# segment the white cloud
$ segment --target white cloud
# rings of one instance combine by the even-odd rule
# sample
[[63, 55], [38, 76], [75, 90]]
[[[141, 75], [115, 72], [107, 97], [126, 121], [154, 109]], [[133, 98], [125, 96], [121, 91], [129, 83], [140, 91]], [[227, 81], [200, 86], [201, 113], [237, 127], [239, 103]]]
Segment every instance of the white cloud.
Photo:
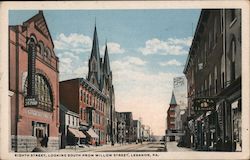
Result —
[[174, 60], [170, 60], [165, 62], [160, 62], [159, 64], [162, 66], [182, 66], [182, 63], [176, 60], [176, 59], [172, 59]]
[[91, 50], [92, 43], [92, 39], [88, 36], [86, 36], [82, 34], [72, 33], [67, 36], [63, 33], [62, 32], [59, 36], [58, 35], [54, 41], [56, 51], [57, 50], [63, 50], [72, 51], [76, 53], [79, 53], [89, 51]]
[[[121, 47], [122, 46], [118, 43], [114, 42], [109, 42], [107, 43], [108, 49], [108, 53], [113, 54], [123, 54], [125, 51], [125, 49]], [[103, 45], [105, 46], [102, 46], [101, 53], [102, 54], [104, 54], [105, 48], [107, 46]]]
[[187, 48], [191, 45], [192, 39], [193, 38], [189, 37], [187, 38], [179, 38], [181, 39], [174, 38], [170, 38], [165, 41], [160, 40], [156, 38], [151, 39], [146, 41], [145, 43], [145, 47], [141, 48], [139, 48], [139, 51], [144, 55], [156, 54], [167, 55], [180, 55], [187, 54], [188, 52]]
[[173, 78], [180, 75], [180, 74], [164, 72], [158, 72], [152, 73], [148, 71], [145, 65], [146, 62], [142, 60], [138, 60], [144, 62], [144, 65], [138, 65], [138, 62], [134, 63], [134, 59], [138, 59], [134, 57], [132, 58], [127, 57], [111, 62], [111, 67], [113, 75], [113, 81], [115, 89], [116, 105], [116, 110], [120, 112], [121, 111], [132, 111], [134, 119], [139, 119], [141, 116], [145, 125], [150, 125], [153, 130], [155, 134], [164, 134], [167, 110], [171, 96], [172, 91], [173, 87]]

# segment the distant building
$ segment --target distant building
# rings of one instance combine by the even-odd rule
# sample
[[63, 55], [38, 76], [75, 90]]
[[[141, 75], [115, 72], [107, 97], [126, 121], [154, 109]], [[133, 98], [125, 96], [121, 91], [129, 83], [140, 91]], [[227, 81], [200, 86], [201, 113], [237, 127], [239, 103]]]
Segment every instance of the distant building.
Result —
[[184, 70], [187, 79], [188, 85], [187, 89], [188, 97], [187, 122], [186, 121], [187, 128], [186, 132], [187, 134], [185, 138], [189, 140], [189, 146], [199, 150], [242, 151], [242, 136], [241, 121], [242, 107], [241, 103], [242, 99], [241, 94], [241, 64], [242, 46], [241, 36], [241, 9], [203, 9], [200, 16]]
[[121, 112], [116, 112], [117, 116], [117, 143], [123, 144], [125, 142], [126, 132], [126, 119], [125, 114], [119, 113]]
[[120, 112], [123, 117], [125, 117], [125, 122], [126, 126], [125, 131], [125, 141], [129, 143], [131, 143], [133, 139], [133, 119], [132, 112]]
[[176, 131], [175, 117], [176, 115], [176, 109], [177, 105], [175, 97], [174, 92], [172, 92], [172, 96], [171, 99], [167, 113], [167, 136], [169, 137], [170, 141], [174, 141], [175, 139], [175, 135], [172, 134]]
[[48, 137], [48, 147], [51, 151], [59, 149], [59, 91], [58, 83], [59, 75], [58, 66], [59, 60], [54, 51], [54, 44], [46, 21], [42, 11], [38, 11], [40, 12], [21, 24], [22, 25], [9, 26], [9, 90], [11, 93], [11, 138], [12, 150], [18, 152], [30, 152], [36, 147], [41, 147], [41, 141], [45, 136]]
[[133, 120], [133, 141], [136, 142], [140, 142], [142, 140], [141, 131], [141, 122], [138, 120]]

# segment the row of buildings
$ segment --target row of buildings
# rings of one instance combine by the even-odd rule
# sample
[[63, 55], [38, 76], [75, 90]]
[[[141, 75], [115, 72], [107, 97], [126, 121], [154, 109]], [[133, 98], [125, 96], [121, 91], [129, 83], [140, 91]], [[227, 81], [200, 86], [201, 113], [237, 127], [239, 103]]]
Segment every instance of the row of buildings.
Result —
[[[182, 125], [182, 133], [181, 137], [182, 145], [196, 150], [211, 151], [242, 151], [242, 130], [241, 126], [242, 122], [242, 111], [241, 80], [241, 66], [242, 64], [241, 59], [242, 51], [241, 47], [242, 43], [241, 36], [241, 9], [202, 9], [195, 33], [184, 70], [184, 73], [187, 79], [187, 107], [181, 117]], [[171, 100], [169, 112], [174, 109], [176, 105], [173, 100]]]
[[59, 60], [54, 51], [54, 44], [51, 36], [42, 10], [37, 14], [26, 21], [21, 25], [9, 26], [9, 99], [11, 115], [11, 124], [10, 128], [11, 132], [11, 150], [18, 152], [27, 152], [31, 151], [36, 147], [40, 147], [43, 139], [48, 137], [48, 145], [49, 150], [56, 150], [60, 148], [64, 148], [69, 145], [94, 145], [113, 144], [117, 142], [133, 142], [149, 136], [149, 129], [141, 125], [140, 121], [133, 120], [131, 112], [116, 112], [115, 107], [115, 96], [110, 65], [107, 44], [105, 51], [104, 58], [100, 57], [99, 47], [96, 26], [94, 30], [93, 42], [90, 59], [88, 65], [88, 74], [87, 78], [77, 78], [65, 80], [59, 82]]
[[[178, 140], [181, 146], [189, 147], [195, 150], [212, 151], [242, 151], [242, 127], [241, 129], [242, 119], [241, 76], [241, 59], [242, 51], [241, 47], [242, 43], [241, 36], [241, 9], [202, 9], [195, 33], [184, 70], [187, 81], [187, 105], [178, 117], [178, 104], [173, 93], [168, 111], [166, 136], [171, 140]], [[182, 128], [178, 127], [178, 118]]]

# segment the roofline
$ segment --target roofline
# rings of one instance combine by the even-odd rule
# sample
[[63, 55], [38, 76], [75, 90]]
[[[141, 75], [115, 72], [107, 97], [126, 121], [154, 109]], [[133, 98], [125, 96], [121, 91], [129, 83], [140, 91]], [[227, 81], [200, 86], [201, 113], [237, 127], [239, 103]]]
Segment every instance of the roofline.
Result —
[[25, 25], [25, 23], [29, 23], [29, 21], [30, 21], [34, 18], [39, 15], [43, 15], [41, 16], [43, 17], [45, 21], [45, 25], [48, 30], [48, 33], [52, 43], [53, 49], [54, 47], [54, 43], [52, 37], [50, 33], [50, 31], [45, 18], [43, 12], [43, 10], [39, 10], [38, 13], [27, 20], [23, 22], [23, 25]]
[[201, 23], [201, 21], [202, 21], [205, 10], [203, 9], [202, 8], [199, 18], [198, 23], [196, 27], [195, 33], [193, 37], [191, 46], [190, 47], [189, 52], [185, 65], [183, 72], [185, 75], [187, 72], [187, 71], [190, 59], [191, 59], [191, 54], [193, 50], [194, 45], [196, 37], [197, 37], [198, 33]]

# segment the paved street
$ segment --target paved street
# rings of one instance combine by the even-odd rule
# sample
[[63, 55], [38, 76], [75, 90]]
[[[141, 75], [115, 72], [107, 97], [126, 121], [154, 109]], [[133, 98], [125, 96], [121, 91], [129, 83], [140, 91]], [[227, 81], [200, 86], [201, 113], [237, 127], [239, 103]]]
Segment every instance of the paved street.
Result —
[[[66, 149], [61, 149], [60, 152], [166, 152], [165, 149], [164, 143], [162, 142], [145, 142], [142, 144], [134, 144], [136, 143], [130, 144], [122, 144], [124, 145], [117, 144], [113, 145], [115, 146], [108, 145], [100, 146], [96, 147], [94, 146], [83, 148], [74, 148], [74, 147]], [[186, 152], [193, 151], [192, 149], [188, 148], [181, 147], [177, 147], [177, 142], [168, 142], [167, 145], [167, 152]]]
[[186, 152], [193, 151], [193, 152], [195, 151], [189, 148], [181, 147], [177, 147], [177, 142], [167, 142], [167, 151], [170, 152]]

